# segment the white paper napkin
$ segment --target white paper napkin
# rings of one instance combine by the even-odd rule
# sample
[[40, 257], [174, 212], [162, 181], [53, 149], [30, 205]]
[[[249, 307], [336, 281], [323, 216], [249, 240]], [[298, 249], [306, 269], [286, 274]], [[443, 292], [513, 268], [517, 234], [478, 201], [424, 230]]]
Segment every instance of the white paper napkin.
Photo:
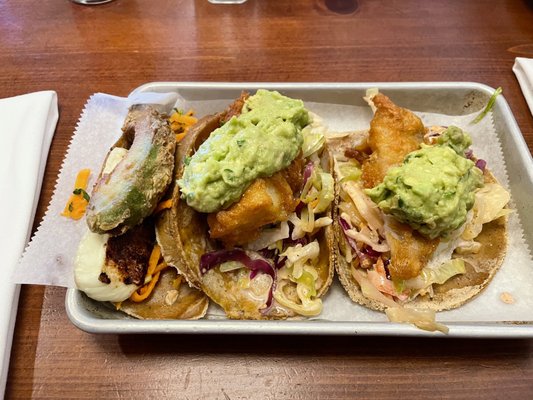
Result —
[[57, 95], [54, 91], [43, 91], [0, 100], [0, 240], [1, 268], [4, 278], [0, 280], [0, 396], [3, 397], [8, 372], [12, 339], [16, 316], [20, 286], [15, 284], [9, 279], [29, 238], [40, 191], [49, 148], [58, 118]]
[[533, 116], [533, 59], [527, 58], [517, 57], [514, 64], [513, 69], [523, 93], [524, 96]]

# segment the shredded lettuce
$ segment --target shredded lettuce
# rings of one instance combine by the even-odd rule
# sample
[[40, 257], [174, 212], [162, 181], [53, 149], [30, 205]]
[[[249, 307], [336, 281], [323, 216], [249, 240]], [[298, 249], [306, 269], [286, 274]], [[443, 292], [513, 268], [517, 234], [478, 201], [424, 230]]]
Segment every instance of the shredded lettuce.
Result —
[[318, 196], [318, 201], [313, 210], [314, 213], [321, 213], [327, 210], [327, 209], [333, 200], [334, 196], [334, 181], [332, 175], [328, 173], [321, 172], [320, 175], [321, 187]]
[[311, 233], [317, 229], [331, 224], [334, 221], [329, 217], [322, 217], [315, 220], [315, 215], [327, 210], [334, 198], [334, 184], [333, 177], [329, 174], [321, 171], [320, 167], [315, 167], [312, 172], [305, 185], [300, 196], [300, 200], [308, 206], [302, 209], [299, 217], [295, 212], [289, 216], [289, 220], [294, 226], [292, 233], [291, 238], [295, 240], [304, 237], [306, 233]]
[[373, 232], [365, 225], [360, 231], [353, 229], [345, 230], [345, 234], [349, 237], [359, 242], [364, 243], [371, 247], [374, 250], [381, 253], [390, 251], [390, 246], [385, 242], [379, 243], [380, 239], [378, 235]]
[[279, 255], [282, 257], [286, 257], [287, 260], [285, 265], [290, 268], [291, 266], [293, 268], [292, 272], [292, 276], [296, 279], [300, 278], [304, 271], [304, 265], [308, 263], [313, 263], [319, 256], [320, 248], [317, 240], [315, 240], [304, 246], [298, 244], [295, 246], [288, 247], [284, 252]]
[[274, 299], [281, 305], [290, 309], [303, 316], [314, 316], [319, 315], [322, 311], [323, 306], [320, 298], [315, 298], [310, 294], [310, 290], [306, 285], [299, 283], [297, 285], [296, 291], [301, 302], [301, 305], [289, 299], [285, 294], [284, 289], [285, 285], [289, 284], [289, 281], [281, 281], [278, 285], [277, 289], [274, 293]]
[[325, 142], [325, 137], [323, 133], [319, 131], [312, 129], [308, 130], [304, 129], [302, 133], [304, 138], [302, 147], [303, 157], [306, 158], [312, 154], [318, 152], [323, 146]]
[[310, 204], [312, 212], [316, 214], [326, 211], [333, 200], [334, 196], [334, 180], [331, 174], [322, 171], [320, 167], [316, 166], [308, 179], [300, 196], [300, 200], [306, 204]]
[[[390, 247], [387, 242], [383, 241], [380, 234], [384, 232], [384, 221], [380, 210], [370, 200], [361, 189], [359, 185], [353, 182], [345, 182], [342, 186], [344, 191], [348, 194], [348, 201], [342, 201], [339, 207], [341, 210], [341, 217], [351, 225], [351, 229], [345, 229], [345, 234], [350, 238], [355, 240], [359, 243], [364, 243], [371, 247], [376, 251], [381, 253], [390, 251]], [[367, 223], [363, 223], [363, 218]]]
[[462, 255], [472, 254], [476, 254], [480, 251], [481, 247], [481, 243], [477, 242], [473, 240], [469, 240], [467, 241], [460, 241], [457, 246], [455, 250], [456, 253]]
[[482, 229], [482, 225], [492, 221], [500, 217], [508, 214], [513, 211], [504, 208], [510, 200], [510, 194], [500, 185], [496, 183], [487, 183], [475, 193], [475, 200], [473, 208], [473, 216], [471, 221], [467, 222], [462, 238], [466, 240], [473, 240], [478, 236]]
[[389, 307], [397, 307], [400, 305], [389, 297], [386, 296], [377, 289], [370, 281], [366, 275], [366, 273], [358, 269], [351, 268], [351, 272], [353, 277], [359, 285], [364, 296], [369, 299], [376, 301], [385, 305]]
[[348, 221], [353, 226], [359, 227], [363, 219], [359, 212], [352, 202], [348, 201], [341, 201], [339, 204], [339, 208], [341, 217]]
[[282, 221], [279, 226], [273, 228], [269, 228], [262, 230], [258, 238], [251, 242], [246, 245], [246, 248], [252, 250], [260, 250], [265, 248], [269, 248], [279, 242], [289, 237], [289, 227], [287, 221]]
[[295, 279], [296, 283], [306, 287], [308, 289], [306, 293], [307, 293], [308, 297], [312, 296], [316, 296], [316, 289], [315, 285], [316, 279], [311, 273], [305, 270], [304, 270], [300, 277], [297, 279]]
[[221, 264], [220, 264], [219, 268], [220, 272], [227, 272], [246, 267], [241, 262], [233, 261], [228, 261]]
[[443, 284], [452, 277], [459, 274], [464, 274], [466, 271], [464, 261], [461, 259], [456, 258], [443, 263], [438, 268], [424, 268], [418, 276], [408, 280], [404, 280], [400, 285], [405, 289], [416, 289], [414, 290], [424, 289], [433, 284]]
[[384, 223], [381, 210], [372, 202], [357, 183], [350, 181], [342, 183], [342, 188], [349, 196], [361, 215], [372, 229], [382, 234], [384, 233]]
[[310, 111], [309, 115], [311, 118], [311, 123], [305, 127], [302, 131], [303, 139], [302, 152], [304, 158], [308, 158], [312, 155], [318, 154], [323, 147], [325, 142], [325, 137], [327, 133], [328, 129], [324, 124], [321, 118]]
[[410, 323], [421, 329], [428, 331], [439, 331], [445, 334], [449, 333], [449, 328], [442, 324], [436, 322], [436, 315], [434, 311], [430, 310], [409, 309], [404, 307], [393, 307], [386, 309], [385, 313], [391, 322], [406, 323]]
[[421, 329], [429, 331], [440, 331], [444, 333], [448, 333], [447, 327], [435, 321], [435, 312], [430, 310], [420, 310], [410, 309], [403, 307], [392, 299], [386, 296], [377, 289], [369, 280], [363, 271], [351, 268], [351, 271], [354, 278], [358, 283], [364, 296], [369, 299], [376, 301], [388, 307], [385, 312], [391, 322], [410, 323]]
[[[304, 237], [306, 233], [304, 229], [303, 222], [296, 214], [297, 213], [294, 213], [290, 214], [288, 219], [293, 225], [293, 230], [291, 235], [291, 239], [296, 240]], [[301, 214], [302, 218], [304, 217], [304, 213], [307, 213], [307, 209], [303, 209]]]
[[392, 281], [388, 279], [384, 276], [379, 273], [375, 270], [371, 269], [367, 269], [367, 275], [368, 279], [376, 289], [377, 289], [382, 293], [398, 298], [402, 297], [404, 301], [407, 297], [402, 295], [402, 293], [397, 291]]
[[358, 181], [360, 178], [362, 173], [361, 168], [359, 164], [356, 160], [351, 159], [341, 162], [336, 162], [336, 171], [339, 178], [339, 182], [350, 181]]

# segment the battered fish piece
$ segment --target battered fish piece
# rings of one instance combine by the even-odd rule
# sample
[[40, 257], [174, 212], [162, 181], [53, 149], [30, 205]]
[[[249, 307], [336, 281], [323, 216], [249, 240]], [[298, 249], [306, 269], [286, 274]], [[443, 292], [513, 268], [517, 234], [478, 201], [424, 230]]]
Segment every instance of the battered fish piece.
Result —
[[268, 178], [255, 180], [245, 192], [240, 200], [225, 210], [209, 214], [207, 219], [210, 229], [210, 238], [221, 240], [225, 246], [229, 248], [251, 242], [259, 236], [261, 228], [266, 225], [286, 220], [296, 207], [297, 201], [293, 196], [291, 187], [281, 171]]
[[222, 114], [220, 121], [220, 126], [227, 122], [233, 117], [237, 117], [241, 114], [243, 106], [250, 95], [248, 92], [243, 91], [238, 99], [235, 100]]
[[[420, 148], [425, 132], [425, 128], [419, 117], [409, 110], [396, 106], [386, 95], [378, 94], [372, 98], [376, 111], [370, 125], [368, 144], [373, 152], [362, 166], [362, 181], [365, 188], [372, 188], [382, 182], [389, 168], [401, 164], [406, 155]], [[428, 262], [435, 250], [439, 242], [439, 238], [431, 240], [412, 230], [408, 225], [395, 224], [394, 232], [387, 234], [387, 241], [391, 248], [391, 263], [389, 268], [392, 279], [407, 279], [416, 277]]]
[[280, 172], [286, 180], [289, 185], [294, 193], [299, 193], [303, 186], [303, 180], [304, 160], [301, 152], [293, 161], [288, 167], [280, 171]]
[[386, 232], [386, 238], [391, 250], [391, 262], [389, 265], [389, 271], [392, 279], [395, 280], [401, 279], [401, 280], [413, 278], [419, 275], [420, 271], [426, 266], [436, 249], [440, 241], [440, 238], [430, 239], [424, 237], [417, 232], [413, 230], [406, 224], [396, 223], [393, 227], [389, 226], [390, 229]]
[[371, 188], [381, 183], [388, 169], [401, 163], [407, 154], [418, 149], [423, 141], [425, 128], [420, 118], [410, 111], [397, 106], [386, 96], [380, 93], [371, 98], [377, 109], [371, 122], [370, 127], [368, 143], [372, 153], [362, 166], [362, 180], [365, 188]]
[[293, 212], [298, 202], [294, 197], [294, 193], [298, 193], [303, 185], [303, 174], [304, 162], [301, 152], [288, 167], [271, 177], [257, 180], [247, 189], [240, 200], [227, 209], [209, 215], [208, 220], [211, 238], [220, 239], [228, 248], [237, 245], [242, 245], [250, 242], [257, 238], [263, 226], [286, 220], [289, 214]]

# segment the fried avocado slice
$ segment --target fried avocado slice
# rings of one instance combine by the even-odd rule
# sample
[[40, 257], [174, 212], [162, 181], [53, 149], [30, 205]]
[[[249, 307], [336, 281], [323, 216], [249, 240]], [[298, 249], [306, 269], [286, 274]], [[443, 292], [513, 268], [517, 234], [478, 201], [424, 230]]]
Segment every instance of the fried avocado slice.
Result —
[[176, 142], [167, 119], [152, 107], [148, 105], [133, 105], [129, 111], [122, 129], [123, 134], [108, 154], [101, 172], [94, 186], [87, 210], [86, 220], [90, 230], [96, 233], [117, 235], [140, 223], [146, 217], [152, 213], [171, 182], [173, 173]]

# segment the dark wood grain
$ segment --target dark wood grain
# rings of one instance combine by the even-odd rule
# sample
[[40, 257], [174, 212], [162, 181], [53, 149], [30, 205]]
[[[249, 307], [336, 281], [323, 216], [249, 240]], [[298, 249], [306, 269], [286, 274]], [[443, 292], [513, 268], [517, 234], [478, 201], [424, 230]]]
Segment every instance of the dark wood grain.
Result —
[[[90, 95], [98, 91], [124, 96], [140, 84], [155, 81], [389, 82], [394, 81], [476, 81], [495, 87], [501, 86], [529, 147], [533, 151], [533, 119], [511, 69], [516, 56], [533, 57], [533, 6], [531, 1], [317, 0], [251, 0], [239, 6], [213, 5], [206, 0], [119, 0], [96, 7], [78, 6], [66, 0], [42, 1], [20, 0], [0, 3], [0, 98], [43, 89], [57, 90], [61, 114], [51, 149], [36, 218], [37, 225], [46, 211], [60, 165], [81, 110]], [[64, 288], [25, 286], [22, 290], [6, 394], [9, 399], [52, 398], [302, 399], [407, 398], [527, 399], [533, 397], [533, 340], [438, 340], [403, 338], [351, 337], [144, 336], [92, 335], [78, 330], [69, 322], [64, 309]]]

